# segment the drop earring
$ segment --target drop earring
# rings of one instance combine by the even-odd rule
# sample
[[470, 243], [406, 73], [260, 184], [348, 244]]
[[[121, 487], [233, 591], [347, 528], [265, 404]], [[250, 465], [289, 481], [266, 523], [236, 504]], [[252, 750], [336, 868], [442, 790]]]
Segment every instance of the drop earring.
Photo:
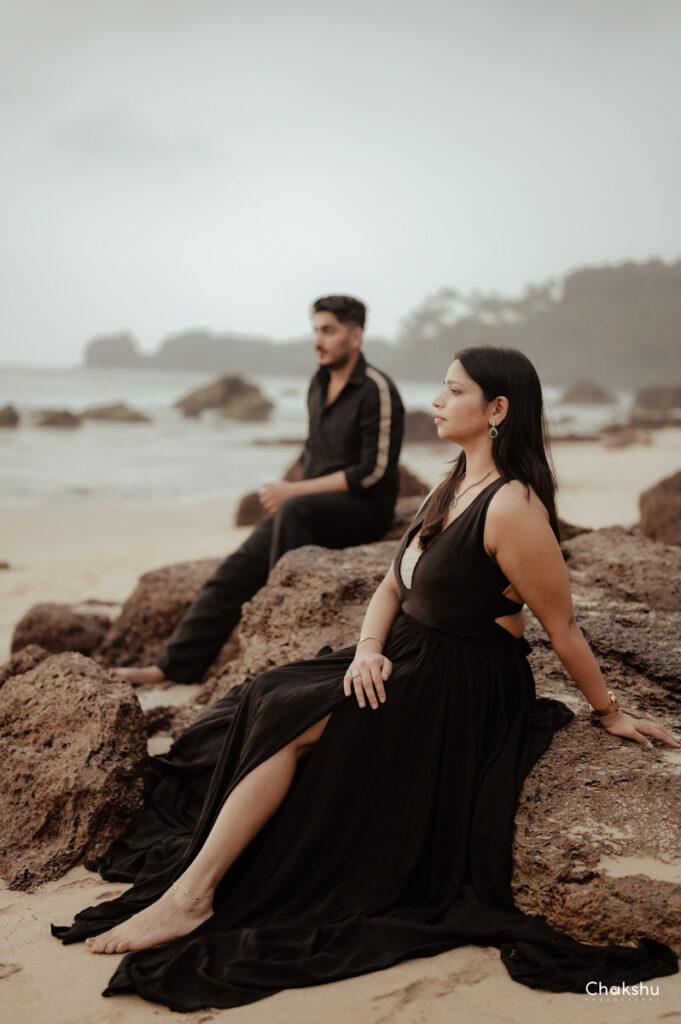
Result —
[[498, 436], [498, 431], [496, 427], [496, 423], [493, 419], [492, 424], [492, 425], [489, 431], [489, 433], [490, 437], [494, 439]]

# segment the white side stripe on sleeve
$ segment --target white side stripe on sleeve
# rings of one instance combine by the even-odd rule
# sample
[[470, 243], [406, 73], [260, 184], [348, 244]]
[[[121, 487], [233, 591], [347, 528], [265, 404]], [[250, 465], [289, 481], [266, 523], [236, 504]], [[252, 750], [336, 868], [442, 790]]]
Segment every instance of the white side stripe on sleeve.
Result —
[[366, 375], [378, 386], [379, 400], [379, 426], [376, 463], [372, 472], [360, 480], [361, 487], [368, 487], [379, 481], [384, 474], [388, 464], [390, 441], [391, 419], [391, 399], [389, 386], [383, 375], [371, 367], [366, 367]]

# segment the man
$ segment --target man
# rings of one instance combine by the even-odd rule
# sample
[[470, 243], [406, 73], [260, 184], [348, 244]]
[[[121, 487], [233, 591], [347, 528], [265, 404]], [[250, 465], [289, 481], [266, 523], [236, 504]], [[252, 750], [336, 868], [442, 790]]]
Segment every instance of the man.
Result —
[[360, 350], [366, 318], [366, 306], [351, 296], [333, 295], [317, 299], [312, 306], [315, 350], [319, 367], [308, 387], [309, 430], [302, 457], [302, 480], [264, 484], [259, 497], [267, 513], [243, 544], [220, 565], [184, 616], [155, 666], [118, 669], [119, 674], [132, 683], [148, 685], [168, 680], [187, 683], [199, 681], [240, 618], [241, 607], [267, 580], [269, 572], [284, 552], [310, 543], [336, 549], [378, 540], [390, 529], [399, 486], [398, 460], [403, 437], [404, 410], [400, 395], [390, 377], [367, 364]]

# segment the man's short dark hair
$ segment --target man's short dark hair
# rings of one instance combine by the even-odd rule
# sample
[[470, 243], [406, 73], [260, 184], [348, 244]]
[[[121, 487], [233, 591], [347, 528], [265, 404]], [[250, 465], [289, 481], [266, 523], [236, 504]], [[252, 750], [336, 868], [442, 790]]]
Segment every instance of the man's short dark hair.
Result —
[[366, 305], [356, 298], [346, 295], [329, 295], [317, 299], [312, 305], [313, 313], [328, 311], [334, 315], [343, 324], [351, 323], [364, 328], [366, 320]]

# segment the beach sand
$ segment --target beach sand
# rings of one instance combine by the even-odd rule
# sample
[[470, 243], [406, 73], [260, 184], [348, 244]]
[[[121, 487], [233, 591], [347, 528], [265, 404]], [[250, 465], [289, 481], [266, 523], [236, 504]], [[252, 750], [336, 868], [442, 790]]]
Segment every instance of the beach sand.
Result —
[[[189, 1024], [212, 1021], [289, 1024], [446, 1024], [473, 1021], [479, 1024], [543, 1023], [550, 1018], [566, 1022], [579, 1015], [587, 1022], [616, 1021], [620, 1024], [677, 1016], [681, 998], [681, 974], [648, 982], [660, 995], [589, 997], [575, 994], [535, 992], [510, 980], [496, 949], [467, 946], [432, 957], [404, 962], [386, 970], [316, 988], [288, 990], [249, 1006], [223, 1011], [206, 1010], [182, 1016]], [[0, 560], [8, 560], [11, 569], [0, 572], [0, 660], [7, 656], [13, 627], [30, 606], [39, 602], [79, 602], [90, 599], [110, 603], [112, 612], [132, 591], [141, 573], [178, 561], [223, 556], [236, 547], [251, 529], [233, 527], [234, 504], [224, 500], [171, 506], [68, 508], [11, 513], [0, 519]], [[175, 1015], [132, 995], [105, 1000], [99, 995], [119, 958], [91, 956], [81, 944], [65, 947], [49, 935], [49, 923], [68, 923], [76, 911], [97, 900], [111, 898], [125, 887], [109, 883], [80, 866], [31, 895], [0, 888], [0, 995], [4, 1019], [20, 1024], [143, 1024]], [[681, 428], [654, 431], [651, 444], [609, 451], [598, 442], [565, 442], [554, 444], [554, 457], [560, 481], [559, 514], [568, 521], [585, 526], [632, 525], [638, 520], [638, 493], [681, 468]], [[432, 486], [446, 471], [449, 451], [431, 445], [406, 448], [404, 464]], [[188, 686], [164, 692], [163, 702], [185, 699]]]

